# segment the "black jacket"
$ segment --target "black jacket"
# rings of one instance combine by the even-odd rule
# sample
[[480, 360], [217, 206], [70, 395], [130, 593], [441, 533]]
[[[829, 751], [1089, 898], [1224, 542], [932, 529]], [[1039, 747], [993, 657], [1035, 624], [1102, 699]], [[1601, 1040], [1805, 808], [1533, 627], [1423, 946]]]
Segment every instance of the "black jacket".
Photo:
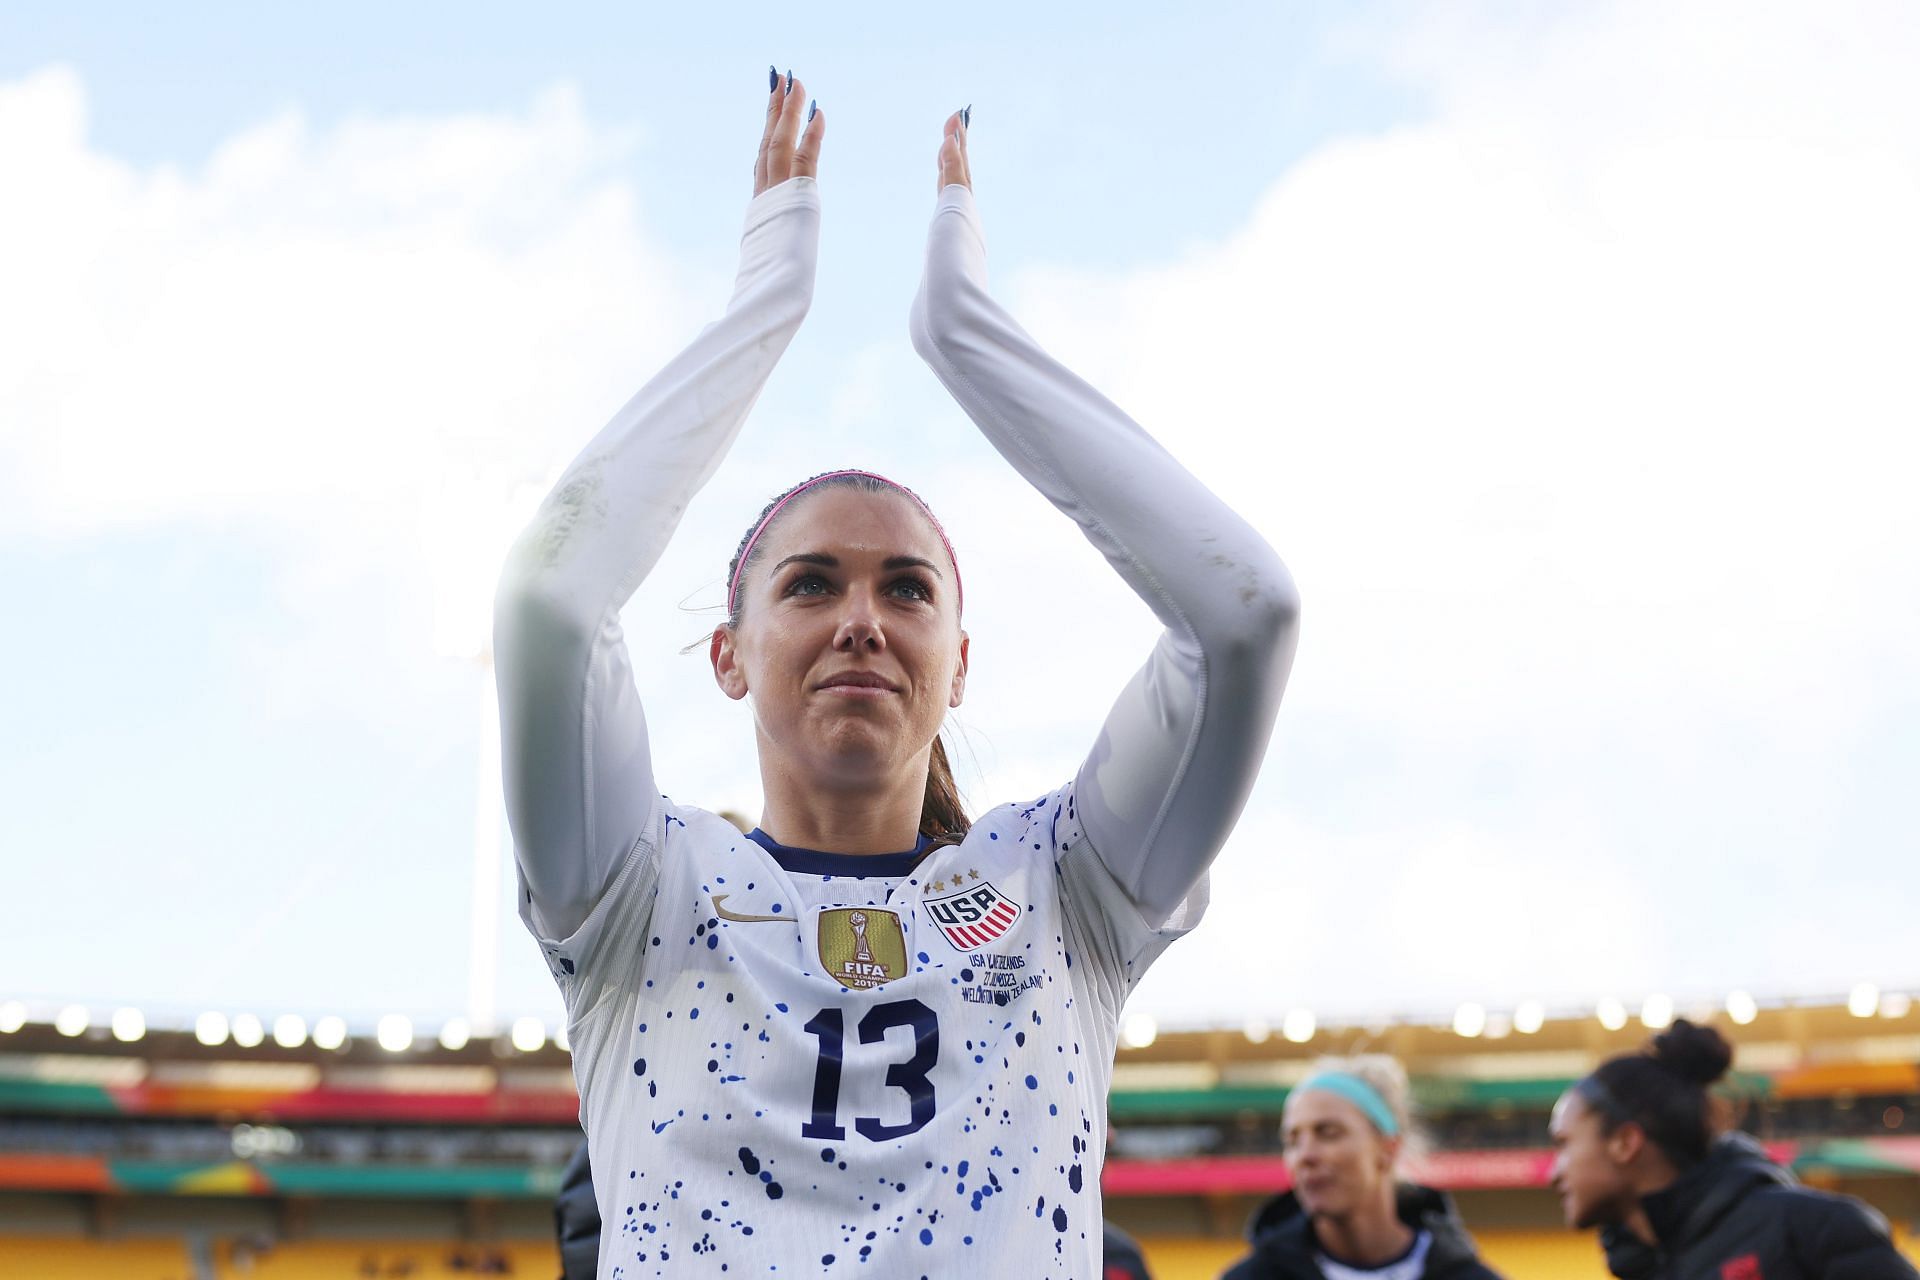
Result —
[[1659, 1246], [1648, 1246], [1623, 1228], [1609, 1227], [1600, 1234], [1610, 1270], [1624, 1280], [1920, 1280], [1920, 1273], [1894, 1249], [1884, 1219], [1855, 1199], [1802, 1187], [1745, 1134], [1734, 1134], [1720, 1140], [1704, 1162], [1682, 1175], [1673, 1185], [1641, 1201]]
[[1102, 1280], [1151, 1280], [1140, 1248], [1131, 1237], [1110, 1223], [1103, 1223], [1103, 1253]]
[[591, 1176], [587, 1143], [583, 1140], [566, 1166], [554, 1207], [554, 1212], [562, 1269], [560, 1280], [596, 1280], [601, 1220]]
[[[1254, 1252], [1225, 1273], [1221, 1280], [1326, 1280], [1314, 1257], [1320, 1250], [1311, 1222], [1294, 1193], [1288, 1192], [1267, 1202], [1255, 1215], [1248, 1229]], [[1449, 1198], [1442, 1192], [1410, 1184], [1400, 1184], [1397, 1194], [1397, 1213], [1409, 1227], [1427, 1230], [1433, 1237], [1422, 1280], [1500, 1280], [1499, 1276], [1482, 1262]]]

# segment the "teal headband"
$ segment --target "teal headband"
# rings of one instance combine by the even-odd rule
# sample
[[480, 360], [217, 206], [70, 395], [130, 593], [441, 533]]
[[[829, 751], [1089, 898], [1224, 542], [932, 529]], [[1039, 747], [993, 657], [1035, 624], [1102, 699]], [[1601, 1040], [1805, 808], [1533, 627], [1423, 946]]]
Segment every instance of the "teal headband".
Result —
[[1316, 1090], [1335, 1094], [1356, 1106], [1383, 1136], [1391, 1138], [1399, 1135], [1400, 1127], [1384, 1098], [1373, 1086], [1358, 1076], [1341, 1072], [1322, 1072], [1311, 1076], [1295, 1087], [1296, 1092]]

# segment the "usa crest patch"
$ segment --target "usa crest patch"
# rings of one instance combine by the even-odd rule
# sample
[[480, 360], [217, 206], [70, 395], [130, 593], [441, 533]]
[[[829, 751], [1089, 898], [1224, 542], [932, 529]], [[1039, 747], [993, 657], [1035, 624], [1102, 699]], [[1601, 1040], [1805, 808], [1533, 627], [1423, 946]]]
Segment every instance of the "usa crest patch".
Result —
[[983, 881], [960, 892], [926, 899], [922, 903], [932, 920], [955, 949], [964, 952], [974, 951], [999, 939], [1016, 923], [1021, 913], [1021, 908], [1003, 895], [989, 882]]

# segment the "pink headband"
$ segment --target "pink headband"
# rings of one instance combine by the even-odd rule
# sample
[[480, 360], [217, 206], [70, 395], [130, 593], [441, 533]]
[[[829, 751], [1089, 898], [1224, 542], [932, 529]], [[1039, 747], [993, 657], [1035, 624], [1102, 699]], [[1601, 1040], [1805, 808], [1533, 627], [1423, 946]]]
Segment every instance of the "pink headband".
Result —
[[927, 505], [912, 491], [884, 476], [865, 470], [848, 469], [825, 473], [807, 480], [788, 492], [766, 512], [743, 546], [730, 581], [727, 605], [730, 618], [736, 612], [740, 577], [750, 560], [752, 551], [762, 533], [785, 506], [803, 493], [827, 481], [848, 477], [861, 477], [877, 481], [912, 499], [931, 523], [946, 550], [955, 573], [957, 612], [964, 608], [964, 596], [955, 554], [943, 527]]

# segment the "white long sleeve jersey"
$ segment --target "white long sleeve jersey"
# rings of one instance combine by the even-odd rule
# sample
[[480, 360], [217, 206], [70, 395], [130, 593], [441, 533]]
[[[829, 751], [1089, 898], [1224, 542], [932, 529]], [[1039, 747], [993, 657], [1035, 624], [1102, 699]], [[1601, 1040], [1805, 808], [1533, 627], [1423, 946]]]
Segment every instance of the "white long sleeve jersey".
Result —
[[1044, 353], [986, 293], [984, 242], [969, 191], [949, 186], [939, 199], [911, 324], [915, 346], [992, 444], [1087, 535], [1166, 627], [1141, 671], [1120, 695], [1076, 776], [1048, 796], [991, 810], [958, 845], [868, 857], [789, 848], [660, 795], [617, 613], [661, 553], [689, 499], [717, 466], [809, 306], [820, 217], [815, 183], [794, 178], [751, 203], [730, 307], [627, 405], [574, 462], [514, 550], [497, 596], [496, 638], [506, 789], [523, 893], [522, 911], [564, 995], [602, 1228], [600, 1276], [1098, 1276], [1106, 1099], [1122, 1001], [1147, 965], [1205, 909], [1205, 869], [1236, 820], [1258, 770], [1290, 664], [1297, 607], [1290, 579], [1270, 548], [1120, 411]]

